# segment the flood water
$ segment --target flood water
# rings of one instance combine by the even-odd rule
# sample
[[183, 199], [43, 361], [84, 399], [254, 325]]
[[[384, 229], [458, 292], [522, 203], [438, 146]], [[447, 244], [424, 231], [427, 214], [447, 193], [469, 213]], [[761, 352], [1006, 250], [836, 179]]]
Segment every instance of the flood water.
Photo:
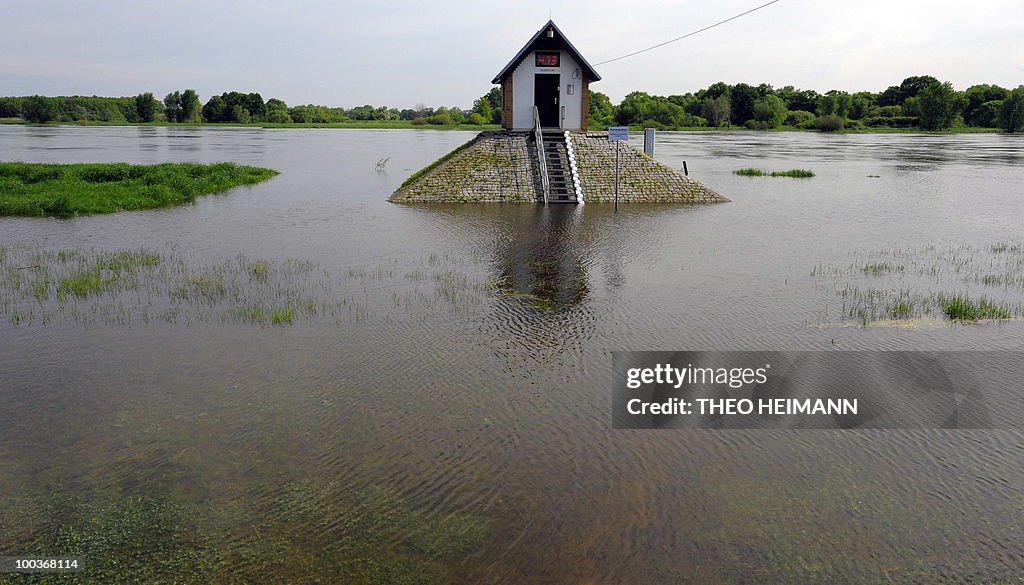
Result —
[[[618, 431], [610, 428], [612, 350], [1018, 350], [1024, 348], [1024, 320], [966, 325], [863, 326], [844, 317], [843, 287], [912, 287], [915, 293], [981, 293], [1016, 307], [1024, 298], [1020, 285], [987, 287], [954, 269], [964, 257], [985, 269], [1024, 240], [1024, 137], [996, 135], [823, 135], [807, 133], [661, 133], [656, 156], [733, 200], [716, 206], [554, 206], [514, 205], [398, 206], [385, 199], [407, 176], [473, 136], [463, 132], [0, 126], [0, 160], [51, 162], [233, 161], [282, 171], [268, 182], [202, 198], [184, 207], [70, 219], [0, 218], [0, 244], [11, 258], [70, 249], [95, 253], [144, 248], [171, 253], [184, 266], [211, 266], [242, 257], [277, 263], [306, 261], [319, 309], [283, 326], [223, 319], [190, 305], [178, 319], [140, 319], [138, 305], [166, 306], [166, 299], [128, 294], [116, 309], [132, 320], [91, 319], [87, 302], [73, 310], [9, 298], [0, 323], [0, 556], [42, 549], [47, 542], [83, 542], [96, 561], [114, 554], [93, 540], [68, 537], [137, 514], [129, 528], [151, 535], [149, 515], [171, 514], [179, 529], [154, 544], [203, 575], [196, 582], [254, 578], [265, 581], [532, 583], [1005, 583], [1024, 576], [1024, 437], [1020, 431]], [[734, 169], [813, 169], [812, 179], [742, 177]], [[877, 277], [857, 267], [882, 258], [907, 266], [900, 274]], [[199, 566], [182, 550], [206, 551]], [[15, 308], [35, 319], [11, 319]]]

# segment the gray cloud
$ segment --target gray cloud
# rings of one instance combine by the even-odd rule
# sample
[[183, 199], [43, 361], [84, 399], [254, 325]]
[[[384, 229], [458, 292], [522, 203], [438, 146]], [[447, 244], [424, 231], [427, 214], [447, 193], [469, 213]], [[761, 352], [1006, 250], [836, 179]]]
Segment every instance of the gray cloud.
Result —
[[[0, 94], [129, 95], [148, 90], [158, 95], [193, 86], [204, 96], [229, 90], [255, 91], [290, 102], [351, 106], [369, 103], [408, 107], [418, 102], [465, 106], [489, 89], [489, 80], [550, 15], [591, 62], [603, 61], [683, 34], [758, 5], [750, 0], [624, 2], [618, 0], [498, 3], [326, 1], [283, 3], [258, 0], [165, 3], [67, 1], [20, 2], [5, 10], [6, 29], [0, 40]], [[976, 83], [1021, 84], [1024, 47], [1014, 21], [1018, 0], [993, 0], [963, 9], [963, 3], [877, 0], [841, 4], [822, 0], [784, 0], [757, 13], [655, 51], [597, 68], [605, 78], [593, 87], [617, 100], [632, 89], [665, 95], [693, 91], [717, 81], [767, 83], [817, 89], [880, 90], [910, 75], [931, 74], [962, 89]]]

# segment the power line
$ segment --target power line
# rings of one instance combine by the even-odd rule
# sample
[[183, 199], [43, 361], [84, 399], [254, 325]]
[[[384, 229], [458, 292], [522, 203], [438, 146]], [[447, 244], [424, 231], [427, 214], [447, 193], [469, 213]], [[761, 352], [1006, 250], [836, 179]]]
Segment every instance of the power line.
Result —
[[646, 52], [695, 35], [757, 11], [780, 1], [781, 0], [771, 0], [771, 1], [739, 14], [700, 29], [650, 47], [611, 59], [596, 63], [595, 66], [609, 63], [620, 60]]

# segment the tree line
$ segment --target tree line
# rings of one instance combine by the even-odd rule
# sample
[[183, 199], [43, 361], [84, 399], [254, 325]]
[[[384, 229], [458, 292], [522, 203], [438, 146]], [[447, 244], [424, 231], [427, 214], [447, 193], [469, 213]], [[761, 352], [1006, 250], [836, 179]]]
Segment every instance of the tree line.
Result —
[[[931, 76], [913, 76], [881, 92], [832, 90], [825, 93], [785, 86], [716, 83], [695, 92], [663, 97], [634, 91], [616, 105], [602, 92], [590, 92], [589, 111], [590, 127], [601, 128], [616, 124], [668, 130], [695, 127], [742, 127], [764, 130], [785, 127], [831, 131], [868, 128], [913, 128], [925, 130], [942, 130], [958, 127], [1000, 128], [1008, 132], [1024, 131], [1024, 84], [1012, 90], [989, 84], [974, 85], [961, 92]], [[417, 106], [405, 109], [366, 105], [346, 109], [311, 104], [290, 106], [276, 97], [265, 101], [259, 93], [227, 92], [211, 96], [204, 105], [193, 88], [169, 93], [161, 101], [148, 92], [132, 97], [56, 97], [34, 96], [0, 98], [0, 118], [21, 118], [35, 123], [93, 121], [143, 123], [161, 121], [176, 123], [332, 123], [352, 121], [408, 121], [415, 125], [500, 124], [503, 99], [499, 88], [494, 87], [474, 102], [472, 108]]]
[[667, 96], [653, 96], [643, 92], [631, 92], [617, 105], [613, 105], [607, 96], [599, 92], [592, 92], [590, 102], [590, 118], [592, 126], [601, 127], [616, 124], [671, 129], [691, 127], [721, 127], [736, 126], [764, 130], [785, 127], [831, 131], [866, 128], [914, 128], [924, 130], [943, 130], [959, 127], [1000, 128], [1008, 132], [1024, 131], [1024, 84], [1012, 90], [989, 84], [975, 85], [959, 92], [948, 82], [942, 82], [931, 76], [913, 76], [879, 93], [867, 91], [851, 93], [834, 89], [823, 94], [813, 90], [803, 90], [788, 86], [777, 89], [768, 84], [752, 85], [741, 83], [730, 85], [720, 82], [693, 93]]
[[501, 91], [494, 87], [491, 92], [475, 101], [473, 108], [468, 111], [456, 106], [428, 107], [420, 103], [414, 108], [400, 109], [384, 106], [365, 105], [351, 108], [331, 107], [310, 104], [289, 107], [283, 100], [272, 98], [265, 101], [259, 93], [227, 92], [213, 96], [203, 105], [195, 89], [171, 92], [160, 101], [149, 92], [130, 97], [69, 96], [65, 97], [28, 96], [18, 97], [0, 97], [0, 118], [21, 118], [32, 123], [61, 122], [86, 122], [91, 121], [140, 123], [159, 122], [182, 123], [263, 123], [280, 124], [303, 123], [335, 123], [356, 120], [408, 121], [417, 125], [449, 125], [464, 124], [479, 125], [500, 123], [501, 107]]

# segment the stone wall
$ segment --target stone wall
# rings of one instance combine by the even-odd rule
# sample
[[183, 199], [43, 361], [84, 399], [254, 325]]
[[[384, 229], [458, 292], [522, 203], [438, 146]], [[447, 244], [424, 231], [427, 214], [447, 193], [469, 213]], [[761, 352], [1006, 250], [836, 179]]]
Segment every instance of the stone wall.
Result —
[[[698, 182], [663, 164], [624, 142], [620, 147], [619, 159], [620, 163], [619, 203], [648, 202], [703, 203], [727, 202], [727, 199]], [[585, 202], [614, 202], [615, 180], [615, 143], [608, 141], [606, 132], [596, 133], [574, 133], [570, 135], [575, 148], [576, 160]]]
[[399, 189], [389, 197], [392, 202], [535, 202], [534, 165], [529, 153], [526, 133], [514, 133], [502, 131], [494, 131], [482, 133], [449, 157]]
[[[466, 144], [415, 175], [390, 196], [390, 201], [404, 203], [439, 202], [535, 202], [540, 191], [535, 160], [528, 145], [531, 136], [527, 133], [500, 131], [483, 132]], [[695, 204], [724, 202], [728, 200], [700, 183], [659, 162], [627, 144], [620, 145], [620, 172], [619, 203], [660, 202]], [[615, 145], [607, 140], [607, 133], [570, 133], [584, 202], [614, 202], [615, 176]]]

